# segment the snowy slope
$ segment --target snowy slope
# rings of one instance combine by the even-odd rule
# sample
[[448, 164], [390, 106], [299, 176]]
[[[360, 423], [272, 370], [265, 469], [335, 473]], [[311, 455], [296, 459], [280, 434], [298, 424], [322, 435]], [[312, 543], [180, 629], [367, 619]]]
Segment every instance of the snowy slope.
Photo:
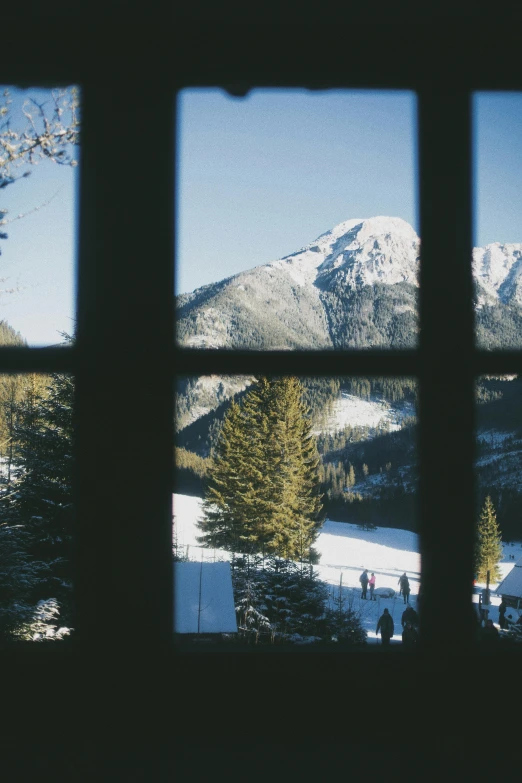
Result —
[[[415, 609], [420, 584], [421, 566], [417, 535], [409, 531], [389, 528], [379, 528], [374, 531], [364, 531], [355, 525], [326, 520], [316, 543], [316, 548], [320, 555], [319, 565], [315, 567], [321, 580], [331, 587], [332, 597], [341, 588], [352, 608], [359, 613], [370, 643], [376, 642], [375, 627], [382, 610], [387, 606], [394, 619], [396, 632], [394, 641], [398, 643], [402, 632], [401, 617], [404, 606], [403, 600], [397, 593], [391, 598], [378, 597], [374, 603], [360, 599], [359, 575], [365, 567], [376, 574], [376, 587], [398, 590], [398, 578], [404, 571], [408, 575], [411, 587], [410, 603]], [[196, 538], [198, 532], [196, 523], [201, 513], [201, 499], [175, 493], [173, 497], [174, 537], [191, 560], [199, 561], [228, 560], [230, 555], [222, 550], [212, 550], [199, 547]], [[522, 555], [522, 543], [504, 544], [504, 557], [500, 566], [503, 579]], [[493, 595], [490, 616], [495, 622], [499, 619], [497, 608], [500, 598]], [[483, 585], [477, 585], [473, 600], [478, 603], [478, 594]]]
[[483, 248], [474, 248], [473, 253], [473, 273], [482, 290], [478, 299], [478, 305], [480, 306], [490, 300], [498, 300], [505, 304], [515, 303], [522, 306], [522, 244], [510, 244], [492, 243]]
[[338, 400], [334, 403], [332, 412], [325, 426], [315, 431], [316, 435], [323, 431], [332, 433], [341, 430], [348, 425], [352, 427], [367, 427], [371, 429], [376, 429], [380, 427], [386, 427], [390, 431], [395, 431], [401, 429], [404, 418], [415, 415], [415, 407], [412, 403], [404, 402], [393, 404], [379, 398], [364, 400], [357, 396], [342, 392]]

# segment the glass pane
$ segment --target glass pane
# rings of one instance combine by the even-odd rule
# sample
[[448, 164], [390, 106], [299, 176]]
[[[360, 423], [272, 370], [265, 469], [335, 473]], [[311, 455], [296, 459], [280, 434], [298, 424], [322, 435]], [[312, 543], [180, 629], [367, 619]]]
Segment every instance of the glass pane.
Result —
[[72, 502], [73, 436], [72, 418], [74, 385], [71, 376], [61, 374], [43, 375], [0, 375], [0, 645], [5, 646], [20, 641], [56, 641], [69, 637], [72, 631], [72, 587], [73, 583], [72, 546], [73, 509]]
[[0, 86], [0, 193], [1, 269], [0, 294], [1, 320], [12, 326], [25, 343], [32, 346], [61, 344], [64, 340], [63, 333], [74, 333], [74, 311], [76, 220], [79, 144], [79, 91], [74, 87], [55, 89], [20, 89]]
[[221, 90], [189, 89], [178, 94], [178, 158], [176, 252], [177, 338], [179, 345], [200, 348], [294, 349], [357, 348], [407, 348], [416, 345], [419, 248], [416, 201], [416, 98], [412, 92], [356, 91], [253, 90], [245, 99], [233, 98]]
[[484, 376], [478, 379], [476, 385], [477, 411], [477, 546], [475, 560], [475, 579], [473, 599], [479, 622], [479, 637], [487, 644], [510, 644], [522, 642], [522, 490], [520, 479], [522, 472], [522, 424], [520, 417], [522, 402], [522, 377], [512, 376]]
[[521, 349], [522, 345], [522, 195], [520, 187], [522, 172], [522, 93], [477, 93], [473, 100], [474, 138], [474, 235], [473, 265], [476, 301], [476, 339], [479, 347], [485, 349]]
[[[416, 422], [416, 381], [408, 378], [286, 378], [259, 379], [244, 376], [178, 377], [178, 415], [173, 513], [173, 547], [175, 579], [175, 629], [180, 642], [335, 645], [349, 649], [382, 642], [378, 620], [387, 613], [395, 624], [391, 645], [403, 644], [403, 627], [411, 614], [412, 628], [406, 631], [404, 646], [417, 638], [420, 567], [416, 510], [417, 474]], [[370, 580], [364, 589], [359, 579], [365, 569]]]

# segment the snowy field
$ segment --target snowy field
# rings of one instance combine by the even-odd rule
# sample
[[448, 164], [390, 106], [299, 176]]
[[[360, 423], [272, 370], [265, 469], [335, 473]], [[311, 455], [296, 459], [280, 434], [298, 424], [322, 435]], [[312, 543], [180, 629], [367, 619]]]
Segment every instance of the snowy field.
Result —
[[413, 403], [405, 402], [398, 404], [389, 403], [381, 399], [375, 398], [368, 400], [364, 400], [356, 396], [343, 392], [333, 405], [332, 413], [325, 427], [320, 430], [334, 433], [342, 429], [348, 424], [353, 427], [368, 427], [372, 429], [387, 426], [391, 432], [401, 429], [404, 418], [417, 414]]
[[[398, 594], [398, 578], [404, 571], [408, 576], [411, 588], [410, 603], [416, 609], [421, 573], [421, 566], [417, 535], [409, 531], [389, 528], [379, 528], [373, 531], [362, 531], [357, 525], [326, 520], [315, 546], [320, 555], [319, 565], [314, 567], [320, 578], [336, 593], [341, 588], [352, 608], [359, 613], [370, 644], [377, 641], [375, 630], [378, 618], [386, 606], [394, 619], [395, 633], [392, 643], [401, 643], [401, 616], [405, 606], [402, 598]], [[199, 546], [196, 538], [199, 533], [196, 524], [201, 512], [201, 499], [176, 493], [173, 497], [174, 538], [181, 552], [193, 561], [218, 561], [230, 559], [229, 553], [223, 550], [207, 549]], [[360, 599], [359, 575], [365, 567], [376, 575], [376, 588], [390, 588], [396, 592], [392, 598], [377, 596], [377, 600], [372, 602]], [[504, 544], [504, 557], [500, 566], [503, 579], [522, 555], [522, 543]], [[497, 623], [499, 596], [493, 595], [489, 616]], [[478, 603], [478, 594], [483, 585], [478, 584], [473, 600]], [[517, 612], [512, 610], [515, 621]], [[490, 584], [493, 591], [497, 585]]]

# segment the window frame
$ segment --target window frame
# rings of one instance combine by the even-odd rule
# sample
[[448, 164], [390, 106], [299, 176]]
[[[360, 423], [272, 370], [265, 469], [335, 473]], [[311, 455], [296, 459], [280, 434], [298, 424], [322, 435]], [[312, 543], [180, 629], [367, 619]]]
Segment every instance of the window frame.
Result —
[[[470, 612], [472, 532], [475, 514], [473, 385], [479, 374], [521, 372], [522, 351], [483, 351], [475, 348], [471, 302], [471, 93], [486, 89], [522, 90], [522, 81], [513, 45], [494, 67], [478, 64], [475, 70], [459, 65], [460, 30], [423, 32], [397, 29], [392, 46], [389, 31], [375, 32], [381, 48], [373, 59], [363, 63], [363, 43], [352, 40], [345, 59], [334, 53], [328, 63], [296, 62], [285, 47], [276, 62], [263, 54], [268, 38], [276, 49], [289, 34], [283, 28], [267, 33], [264, 41], [248, 26], [239, 37], [225, 25], [202, 26], [196, 32], [177, 27], [174, 48], [164, 32], [157, 50], [148, 44], [149, 63], [140, 51], [143, 25], [133, 27], [115, 56], [109, 46], [119, 35], [117, 23], [109, 24], [98, 54], [107, 79], [98, 78], [89, 71], [89, 51], [68, 46], [69, 64], [45, 63], [45, 49], [35, 30], [33, 56], [25, 59], [9, 45], [0, 58], [2, 84], [79, 84], [82, 97], [82, 129], [76, 345], [65, 348], [0, 348], [0, 372], [70, 372], [76, 379], [77, 466], [76, 471], [76, 632], [65, 654], [83, 655], [85, 650], [127, 650], [120, 630], [142, 620], [135, 651], [167, 650], [178, 656], [172, 645], [171, 483], [173, 451], [173, 395], [175, 375], [259, 372], [295, 374], [351, 375], [410, 376], [419, 379], [420, 538], [423, 588], [422, 652], [430, 658], [472, 649], [473, 626]], [[172, 229], [175, 190], [174, 95], [179, 88], [228, 85], [235, 94], [245, 93], [246, 86], [413, 90], [419, 101], [419, 165], [421, 232], [421, 340], [415, 351], [262, 352], [181, 349], [174, 345], [174, 239]], [[147, 146], [145, 171], [127, 165], [136, 156], [136, 140], [121, 130], [136, 124], [136, 96], [145, 95], [155, 111], [155, 143]], [[30, 643], [19, 648], [16, 655], [42, 661], [54, 654]], [[110, 481], [100, 485], [98, 469], [100, 454], [111, 469]], [[137, 204], [134, 189], [150, 175], [154, 184]], [[450, 296], [444, 287], [445, 273], [451, 267], [456, 282]], [[118, 137], [119, 156], [115, 157], [107, 138]], [[121, 393], [132, 378], [132, 401]], [[451, 617], [441, 608], [449, 601], [456, 608]], [[437, 63], [437, 74], [425, 63], [432, 56]], [[256, 652], [256, 666], [271, 668]], [[313, 26], [304, 26], [302, 34], [315, 35]], [[440, 235], [441, 215], [445, 225], [445, 242]], [[490, 27], [482, 32], [484, 43], [489, 42]], [[443, 625], [448, 631], [444, 637], [435, 630]], [[453, 251], [446, 257], [449, 234]], [[449, 587], [446, 573], [456, 574]], [[295, 651], [290, 660], [308, 655]]]

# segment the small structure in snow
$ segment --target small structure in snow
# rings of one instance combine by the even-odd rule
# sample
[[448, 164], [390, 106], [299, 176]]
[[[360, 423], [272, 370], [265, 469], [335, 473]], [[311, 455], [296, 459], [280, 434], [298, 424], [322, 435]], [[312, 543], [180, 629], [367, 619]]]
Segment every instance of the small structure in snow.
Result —
[[174, 562], [174, 632], [182, 634], [206, 634], [237, 633], [237, 627], [230, 566], [230, 562]]
[[374, 589], [374, 595], [378, 596], [382, 598], [393, 598], [397, 592], [393, 588], [387, 587], [380, 587]]
[[518, 609], [522, 608], [522, 558], [520, 558], [511, 570], [506, 576], [498, 585], [495, 592], [499, 595], [503, 596], [505, 601], [508, 606]]

